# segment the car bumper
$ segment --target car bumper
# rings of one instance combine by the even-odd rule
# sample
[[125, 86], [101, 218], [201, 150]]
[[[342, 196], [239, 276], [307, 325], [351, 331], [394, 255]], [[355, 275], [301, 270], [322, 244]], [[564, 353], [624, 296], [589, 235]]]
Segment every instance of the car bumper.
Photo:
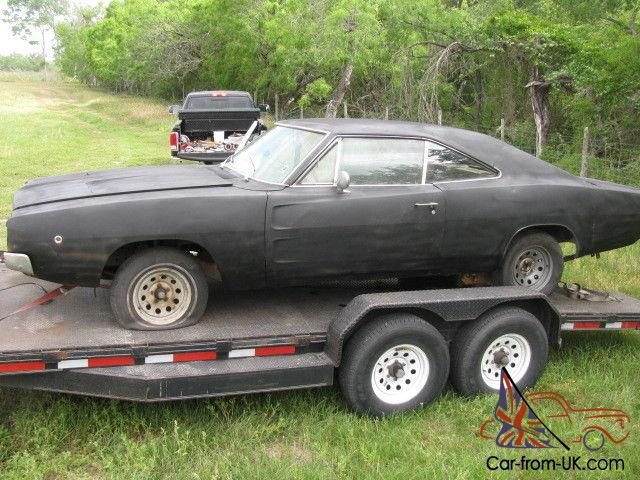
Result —
[[28, 255], [18, 253], [4, 252], [2, 256], [4, 262], [7, 268], [24, 273], [24, 274], [32, 276], [34, 274], [32, 264], [30, 259]]

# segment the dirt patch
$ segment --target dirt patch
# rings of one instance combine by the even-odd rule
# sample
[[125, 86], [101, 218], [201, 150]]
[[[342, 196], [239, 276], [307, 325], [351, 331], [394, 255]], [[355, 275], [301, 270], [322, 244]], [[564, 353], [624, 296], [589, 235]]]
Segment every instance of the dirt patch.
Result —
[[306, 447], [296, 440], [293, 444], [288, 444], [281, 440], [279, 440], [269, 445], [266, 449], [266, 453], [268, 457], [277, 460], [292, 458], [298, 463], [304, 463], [312, 460], [312, 452]]

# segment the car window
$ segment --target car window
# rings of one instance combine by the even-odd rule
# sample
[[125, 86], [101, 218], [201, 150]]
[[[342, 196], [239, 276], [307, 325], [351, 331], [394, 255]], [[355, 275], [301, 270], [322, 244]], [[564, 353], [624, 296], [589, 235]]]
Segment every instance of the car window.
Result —
[[261, 136], [242, 150], [227, 159], [223, 165], [232, 169], [244, 176], [271, 183], [282, 183], [322, 140], [324, 135], [320, 133], [282, 126], [277, 126], [267, 133]]
[[327, 184], [331, 185], [334, 183], [335, 169], [335, 164], [337, 159], [338, 147], [336, 143], [305, 176], [300, 183], [308, 185], [311, 184]]
[[250, 97], [244, 96], [212, 96], [196, 96], [188, 98], [185, 108], [187, 109], [202, 110], [216, 110], [249, 109], [255, 108]]
[[437, 144], [428, 142], [428, 161], [426, 179], [427, 183], [485, 178], [497, 176], [497, 172], [491, 168], [480, 163], [462, 154]]
[[349, 174], [352, 185], [409, 184], [421, 184], [424, 158], [424, 142], [420, 140], [380, 138], [343, 138], [342, 143], [339, 170], [344, 170]]

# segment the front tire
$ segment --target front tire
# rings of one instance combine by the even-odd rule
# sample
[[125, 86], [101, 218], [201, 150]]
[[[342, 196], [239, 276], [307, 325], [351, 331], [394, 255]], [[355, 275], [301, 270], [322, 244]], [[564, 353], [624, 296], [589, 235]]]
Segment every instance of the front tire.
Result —
[[208, 286], [205, 274], [193, 256], [170, 248], [159, 247], [141, 251], [128, 258], [118, 269], [111, 288], [110, 304], [117, 321], [125, 328], [139, 330], [164, 330], [187, 326], [197, 323], [204, 313], [208, 299]]
[[563, 255], [559, 244], [552, 236], [543, 232], [534, 232], [520, 236], [515, 240], [509, 248], [498, 271], [494, 274], [494, 284], [509, 286], [509, 285], [526, 287], [548, 295], [556, 289], [563, 273], [564, 263]]
[[360, 328], [349, 341], [344, 351], [343, 362], [339, 370], [339, 382], [343, 395], [350, 406], [358, 413], [379, 416], [417, 408], [430, 403], [440, 395], [446, 382], [449, 369], [449, 357], [447, 345], [441, 334], [431, 325], [413, 314], [387, 314]]
[[500, 307], [483, 315], [477, 320], [464, 325], [457, 334], [451, 348], [451, 382], [456, 391], [470, 397], [486, 393], [497, 393], [500, 388], [500, 373], [502, 366], [507, 369], [517, 386], [522, 389], [533, 386], [544, 369], [547, 361], [549, 348], [546, 330], [537, 318], [527, 311], [517, 307]]

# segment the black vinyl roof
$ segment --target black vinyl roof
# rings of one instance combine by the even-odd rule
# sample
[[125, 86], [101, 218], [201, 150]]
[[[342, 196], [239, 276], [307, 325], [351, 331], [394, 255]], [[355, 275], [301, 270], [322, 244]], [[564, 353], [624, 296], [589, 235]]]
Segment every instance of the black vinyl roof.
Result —
[[369, 119], [321, 118], [314, 119], [287, 119], [277, 123], [281, 125], [323, 131], [333, 135], [359, 135], [423, 137], [452, 148], [494, 167], [503, 172], [510, 172], [520, 174], [574, 176], [542, 160], [498, 139], [488, 135], [460, 128], [415, 122]]

